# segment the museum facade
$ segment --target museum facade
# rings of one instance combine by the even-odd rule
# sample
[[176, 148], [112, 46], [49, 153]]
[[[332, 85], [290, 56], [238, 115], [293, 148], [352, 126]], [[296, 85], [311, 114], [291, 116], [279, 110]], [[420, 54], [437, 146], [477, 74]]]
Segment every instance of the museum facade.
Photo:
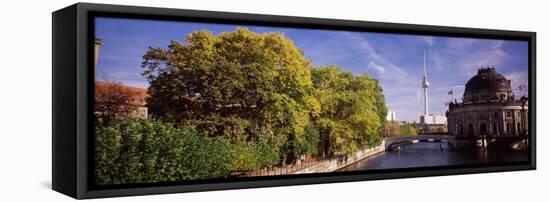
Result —
[[487, 139], [490, 141], [502, 137], [525, 137], [528, 133], [528, 101], [527, 97], [523, 96], [517, 100], [511, 87], [511, 80], [496, 72], [495, 68], [479, 68], [477, 74], [470, 79], [466, 84], [462, 103], [455, 101], [450, 103], [446, 113], [448, 125], [447, 125], [449, 134], [454, 135], [456, 139], [468, 139], [472, 140]]

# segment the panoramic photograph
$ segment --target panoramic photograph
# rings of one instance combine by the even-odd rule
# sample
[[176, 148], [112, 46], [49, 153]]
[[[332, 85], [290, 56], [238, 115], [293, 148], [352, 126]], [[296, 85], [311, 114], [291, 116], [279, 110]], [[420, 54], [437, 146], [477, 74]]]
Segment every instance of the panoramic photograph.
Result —
[[363, 171], [503, 164], [529, 161], [529, 45], [527, 41], [315, 29], [153, 20], [106, 17], [95, 17], [94, 63], [95, 81], [93, 171], [94, 185], [119, 185], [173, 182], [188, 182], [200, 180], [245, 178], [337, 172], [342, 173]]

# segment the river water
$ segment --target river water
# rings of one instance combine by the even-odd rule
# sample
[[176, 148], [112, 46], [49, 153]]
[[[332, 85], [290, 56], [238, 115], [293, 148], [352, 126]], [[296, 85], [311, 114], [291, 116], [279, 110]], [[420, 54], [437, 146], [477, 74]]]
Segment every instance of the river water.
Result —
[[348, 166], [338, 171], [352, 171], [365, 170], [388, 169], [400, 168], [423, 167], [440, 166], [461, 165], [491, 163], [499, 163], [523, 161], [528, 161], [528, 151], [458, 151], [448, 150], [447, 148], [441, 149], [443, 145], [440, 143], [419, 142], [419, 143], [404, 145], [400, 151], [386, 151], [364, 159]]

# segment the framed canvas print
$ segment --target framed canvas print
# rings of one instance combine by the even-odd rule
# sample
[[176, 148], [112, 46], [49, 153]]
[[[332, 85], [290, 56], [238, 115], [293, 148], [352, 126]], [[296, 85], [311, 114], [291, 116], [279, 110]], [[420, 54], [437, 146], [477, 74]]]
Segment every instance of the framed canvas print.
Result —
[[53, 13], [53, 189], [75, 198], [90, 198], [292, 185], [523, 170], [535, 169], [536, 141], [535, 32], [526, 32], [309, 18], [79, 3]]

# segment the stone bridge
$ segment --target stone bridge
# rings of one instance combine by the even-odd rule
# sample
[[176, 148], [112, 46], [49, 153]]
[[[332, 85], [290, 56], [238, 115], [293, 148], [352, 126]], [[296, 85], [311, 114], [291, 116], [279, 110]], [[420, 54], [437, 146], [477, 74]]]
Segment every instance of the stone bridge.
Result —
[[413, 144], [419, 142], [439, 142], [447, 144], [452, 148], [454, 147], [455, 143], [455, 137], [446, 133], [433, 133], [425, 134], [419, 133], [421, 134], [409, 136], [393, 137], [386, 138], [386, 143], [385, 145], [386, 151], [390, 151], [400, 147], [401, 146], [409, 144]]
[[512, 149], [514, 150], [527, 148], [526, 136], [517, 135], [513, 136], [508, 136], [496, 137], [492, 136], [480, 137], [474, 137], [456, 138], [455, 136], [444, 133], [419, 133], [418, 135], [395, 137], [390, 137], [385, 139], [385, 151], [391, 151], [397, 149], [401, 149], [405, 145], [421, 142], [430, 142], [446, 144], [447, 147], [453, 149], [476, 149], [481, 151], [492, 150]]

